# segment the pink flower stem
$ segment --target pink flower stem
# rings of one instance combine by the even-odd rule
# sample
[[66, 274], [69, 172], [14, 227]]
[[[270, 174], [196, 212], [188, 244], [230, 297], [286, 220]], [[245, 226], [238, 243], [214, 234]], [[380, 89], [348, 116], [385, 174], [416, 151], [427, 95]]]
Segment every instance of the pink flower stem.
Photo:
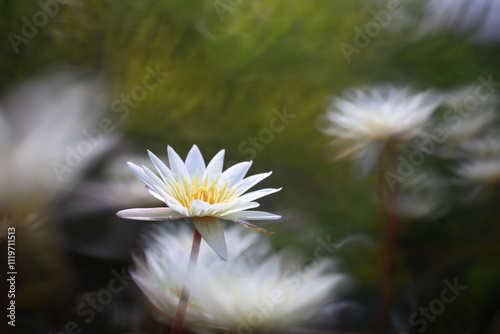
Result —
[[[190, 292], [186, 285], [184, 283], [181, 293], [179, 301], [173, 323], [170, 334], [180, 334], [182, 330], [182, 327], [188, 303]], [[195, 227], [194, 232], [192, 246], [188, 266], [185, 277], [187, 277], [194, 272], [198, 257], [201, 240], [201, 235]]]

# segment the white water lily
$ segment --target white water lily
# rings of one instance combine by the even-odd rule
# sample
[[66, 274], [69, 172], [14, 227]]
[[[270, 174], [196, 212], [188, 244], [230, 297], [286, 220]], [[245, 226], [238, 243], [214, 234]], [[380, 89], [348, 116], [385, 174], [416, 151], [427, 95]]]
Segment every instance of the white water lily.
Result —
[[500, 157], [495, 159], [485, 159], [473, 160], [465, 163], [461, 165], [457, 171], [458, 175], [470, 181], [481, 183], [500, 183]]
[[192, 230], [187, 225], [178, 225], [176, 229], [156, 226], [144, 241], [146, 247], [143, 257], [134, 256], [136, 268], [130, 272], [134, 280], [152, 305], [159, 320], [170, 324], [173, 320], [181, 288], [185, 283], [191, 292], [191, 296], [184, 323], [185, 328], [197, 333], [284, 333], [305, 323], [315, 317], [324, 305], [332, 299], [337, 288], [349, 282], [346, 275], [333, 271], [335, 264], [333, 259], [324, 257], [306, 266], [285, 253], [274, 253], [268, 240], [257, 234], [233, 227], [227, 228], [228, 244], [237, 256], [237, 260], [222, 261], [212, 252], [201, 251], [194, 274], [185, 277], [184, 272], [192, 237]]
[[483, 133], [489, 127], [494, 123], [497, 117], [496, 111], [493, 109], [489, 109], [481, 112], [477, 112], [472, 116], [466, 119], [461, 119], [458, 123], [451, 125], [447, 125], [443, 126], [443, 129], [447, 135], [448, 139], [458, 141], [466, 140], [473, 137]]
[[492, 132], [480, 138], [476, 138], [465, 141], [460, 144], [460, 147], [465, 150], [467, 154], [482, 159], [488, 159], [500, 157], [500, 133], [496, 132]]
[[248, 210], [260, 206], [255, 200], [264, 196], [277, 192], [282, 189], [268, 188], [246, 193], [250, 188], [270, 175], [271, 172], [258, 174], [244, 178], [252, 163], [251, 161], [241, 162], [222, 172], [223, 164], [224, 150], [219, 151], [206, 166], [202, 155], [197, 146], [193, 145], [184, 162], [170, 146], [167, 147], [169, 167], [150, 151], [149, 156], [160, 176], [160, 178], [148, 168], [129, 162], [129, 166], [136, 176], [145, 183], [147, 190], [156, 198], [164, 202], [169, 207], [141, 208], [123, 210], [117, 213], [121, 217], [131, 219], [153, 221], [174, 220], [189, 218], [202, 236], [217, 254], [227, 261], [227, 250], [221, 220], [229, 220], [263, 233], [271, 234], [273, 233], [250, 223], [246, 220], [274, 220], [282, 217], [268, 212]]
[[13, 89], [2, 99], [0, 107], [0, 212], [5, 216], [15, 215], [19, 225], [23, 221], [33, 221], [33, 217], [41, 215], [79, 182], [86, 169], [117, 143], [117, 135], [103, 135], [100, 131], [98, 139], [89, 139], [99, 127], [99, 120], [104, 118], [102, 91], [102, 84], [99, 80], [81, 77], [81, 74], [70, 71], [59, 70], [54, 72], [47, 72], [31, 79]]
[[468, 155], [469, 159], [460, 165], [456, 172], [461, 177], [467, 180], [478, 183], [496, 183], [500, 182], [500, 133], [493, 132], [484, 136], [484, 137], [472, 139], [461, 143], [461, 147]]
[[468, 84], [468, 85], [455, 88], [443, 93], [443, 104], [445, 107], [465, 109], [464, 115], [468, 115], [467, 114], [476, 110], [493, 107], [497, 105], [499, 101], [499, 96], [496, 94], [486, 94], [482, 95], [478, 99], [478, 88], [477, 84]]
[[477, 98], [477, 86], [473, 84], [455, 89], [443, 94], [443, 106], [449, 108], [448, 114], [451, 110], [453, 115], [451, 119], [451, 123], [449, 119], [440, 125], [446, 134], [447, 139], [458, 142], [468, 140], [486, 132], [495, 122], [497, 118], [496, 106], [498, 102], [498, 96], [495, 94], [490, 94], [485, 97]]
[[398, 189], [397, 206], [397, 212], [398, 216], [407, 220], [414, 220], [426, 218], [436, 218], [443, 214], [446, 210], [446, 190], [441, 179], [435, 174], [427, 172], [415, 172], [402, 183]]
[[424, 128], [432, 114], [441, 102], [441, 98], [429, 91], [415, 94], [407, 87], [397, 87], [390, 85], [383, 85], [360, 89], [353, 89], [346, 92], [344, 97], [334, 97], [329, 110], [320, 121], [319, 126], [321, 132], [339, 138], [332, 143], [336, 145], [341, 144], [347, 147], [335, 157], [339, 159], [355, 154], [357, 159], [363, 164], [365, 169], [370, 169], [377, 158], [384, 144], [388, 142], [408, 140], [416, 136], [424, 134]]
[[[500, 10], [500, 0], [430, 0], [414, 2], [410, 1], [399, 1], [397, 5], [401, 5], [391, 18], [388, 28], [399, 33], [403, 32], [405, 38], [410, 40], [421, 39], [437, 34], [450, 34], [465, 37], [478, 44], [499, 43], [500, 37], [497, 32], [500, 26], [498, 18], [498, 14]], [[391, 1], [387, 1], [389, 7]]]

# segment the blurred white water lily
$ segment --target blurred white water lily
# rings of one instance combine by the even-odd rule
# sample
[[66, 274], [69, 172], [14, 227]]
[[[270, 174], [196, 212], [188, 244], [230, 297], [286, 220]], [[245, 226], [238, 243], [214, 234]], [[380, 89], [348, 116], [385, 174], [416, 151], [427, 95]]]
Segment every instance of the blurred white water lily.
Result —
[[482, 94], [479, 96], [478, 92], [478, 88], [477, 84], [470, 84], [461, 87], [455, 88], [444, 93], [443, 94], [443, 105], [449, 107], [455, 108], [457, 107], [468, 108], [467, 112], [470, 112], [472, 108], [484, 107], [488, 107], [495, 106], [499, 102], [499, 98], [497, 94]]
[[185, 279], [184, 272], [192, 237], [192, 231], [185, 225], [178, 225], [177, 234], [166, 228], [157, 228], [144, 240], [147, 245], [143, 257], [134, 256], [136, 269], [132, 271], [132, 277], [154, 308], [159, 320], [170, 324], [173, 320], [181, 288], [185, 284], [192, 293], [184, 323], [186, 328], [199, 333], [283, 333], [310, 320], [333, 295], [334, 289], [347, 282], [345, 274], [334, 273], [329, 269], [334, 269], [334, 260], [325, 258], [317, 261], [310, 266], [302, 266], [284, 253], [278, 254], [273, 253], [270, 244], [258, 234], [246, 233], [246, 230], [233, 227], [227, 228], [228, 244], [237, 256], [237, 260], [222, 261], [212, 252], [200, 252], [196, 272]]
[[155, 155], [148, 151], [150, 157], [160, 177], [144, 166], [140, 167], [133, 163], [129, 162], [129, 166], [136, 176], [145, 183], [148, 191], [156, 198], [164, 202], [169, 207], [141, 208], [123, 210], [117, 213], [121, 217], [131, 219], [153, 221], [174, 220], [189, 218], [202, 236], [217, 254], [223, 259], [227, 259], [227, 250], [221, 220], [230, 220], [257, 231], [269, 234], [273, 233], [250, 223], [246, 220], [272, 220], [281, 218], [281, 216], [266, 212], [248, 210], [260, 206], [254, 200], [276, 192], [282, 189], [269, 188], [245, 193], [256, 184], [269, 176], [271, 172], [259, 174], [244, 178], [252, 163], [251, 161], [239, 163], [222, 172], [223, 164], [224, 150], [220, 150], [206, 166], [198, 147], [194, 145], [188, 154], [185, 163], [169, 145], [168, 150], [169, 168]]
[[465, 141], [461, 143], [460, 147], [467, 152], [468, 156], [472, 155], [479, 158], [486, 159], [500, 157], [500, 133], [491, 132], [481, 138], [477, 138]]
[[446, 135], [450, 140], [459, 141], [470, 139], [485, 132], [494, 122], [497, 118], [497, 114], [495, 110], [498, 102], [498, 96], [495, 94], [490, 94], [484, 97], [477, 98], [477, 85], [469, 85], [451, 91], [443, 95], [443, 106], [450, 108], [454, 111], [454, 115], [441, 125]]
[[407, 23], [417, 21], [418, 26], [412, 28], [416, 33], [417, 37], [423, 37], [440, 31], [449, 32], [459, 35], [470, 35], [476, 42], [481, 44], [490, 43], [498, 43], [500, 39], [497, 32], [500, 26], [498, 19], [498, 13], [500, 9], [500, 0], [477, 0], [473, 1], [463, 0], [428, 0], [421, 2], [422, 12], [419, 16], [411, 11], [405, 11], [404, 19]]
[[500, 157], [495, 159], [482, 159], [469, 161], [462, 164], [457, 171], [458, 175], [470, 181], [481, 183], [496, 183], [500, 182]]
[[397, 206], [397, 216], [407, 220], [414, 220], [426, 218], [435, 218], [443, 214], [446, 210], [445, 202], [447, 195], [443, 182], [438, 176], [428, 172], [417, 172], [405, 180], [398, 189]]
[[461, 143], [461, 148], [465, 150], [469, 159], [465, 162], [462, 163], [456, 171], [459, 176], [467, 180], [478, 183], [496, 183], [500, 182], [500, 135], [497, 133], [490, 133], [483, 137], [470, 140]]
[[1, 100], [0, 107], [0, 239], [7, 240], [7, 228], [15, 228], [17, 240], [22, 240], [22, 250], [17, 253], [16, 269], [24, 273], [22, 282], [15, 291], [21, 300], [28, 296], [29, 300], [22, 308], [29, 313], [58, 306], [60, 302], [58, 295], [72, 283], [67, 255], [62, 250], [67, 246], [61, 231], [67, 227], [59, 209], [61, 200], [68, 198], [68, 194], [82, 185], [84, 172], [116, 143], [117, 136], [101, 131], [100, 122], [104, 118], [103, 83], [66, 67], [54, 72], [49, 71], [11, 88]]
[[331, 144], [346, 146], [334, 159], [339, 159], [355, 154], [357, 159], [365, 170], [369, 170], [376, 160], [385, 144], [389, 142], [406, 141], [416, 136], [424, 134], [424, 127], [434, 111], [441, 102], [441, 98], [437, 95], [430, 92], [412, 93], [408, 87], [396, 87], [388, 84], [360, 89], [353, 89], [346, 91], [345, 97], [334, 97], [327, 112], [318, 124], [321, 132], [339, 138]]
[[103, 118], [102, 85], [98, 80], [84, 78], [69, 71], [59, 71], [40, 76], [30, 80], [9, 92], [2, 101], [0, 108], [0, 211], [7, 215], [17, 216], [16, 221], [30, 220], [42, 211], [64, 191], [68, 190], [81, 176], [88, 166], [116, 143], [116, 137], [99, 132], [99, 136], [90, 133], [99, 131], [99, 121]]
[[496, 112], [492, 109], [487, 110], [483, 110], [482, 112], [477, 112], [466, 119], [462, 119], [457, 123], [453, 125], [446, 124], [443, 129], [450, 140], [460, 141], [469, 139], [481, 134], [490, 126], [491, 126], [497, 117]]

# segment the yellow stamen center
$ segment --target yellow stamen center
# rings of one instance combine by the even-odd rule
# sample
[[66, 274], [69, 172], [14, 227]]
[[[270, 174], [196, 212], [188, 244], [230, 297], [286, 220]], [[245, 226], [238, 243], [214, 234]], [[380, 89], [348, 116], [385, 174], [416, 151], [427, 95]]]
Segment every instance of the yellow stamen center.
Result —
[[180, 182], [175, 182], [173, 189], [173, 195], [184, 207], [189, 208], [190, 203], [194, 200], [201, 200], [210, 204], [221, 203], [228, 202], [236, 198], [235, 193], [237, 189], [235, 187], [229, 188], [228, 186], [228, 182], [226, 182], [220, 186], [218, 184], [217, 179], [212, 179], [209, 184], [206, 178], [200, 183], [198, 176], [195, 176], [191, 181], [184, 179]]

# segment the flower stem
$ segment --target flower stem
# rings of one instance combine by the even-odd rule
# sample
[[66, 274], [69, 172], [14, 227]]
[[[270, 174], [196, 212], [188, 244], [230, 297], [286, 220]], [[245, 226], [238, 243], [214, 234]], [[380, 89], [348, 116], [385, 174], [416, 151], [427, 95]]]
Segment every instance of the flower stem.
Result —
[[[181, 333], [184, 319], [188, 303], [190, 292], [186, 285], [184, 283], [181, 293], [179, 301], [173, 323], [170, 334], [177, 334]], [[195, 227], [194, 232], [192, 246], [189, 260], [188, 267], [186, 271], [186, 277], [191, 274], [192, 274], [195, 268], [198, 257], [201, 240], [201, 235]]]
[[[382, 302], [380, 327], [379, 329], [381, 334], [388, 333], [387, 328], [390, 327], [389, 321], [390, 319], [390, 307], [392, 299], [394, 286], [394, 281], [397, 253], [397, 242], [398, 228], [399, 224], [397, 214], [397, 189], [395, 184], [393, 187], [385, 187], [385, 197], [383, 189], [381, 189], [382, 195], [382, 201], [385, 213], [384, 240], [382, 255], [382, 264], [383, 268], [382, 273]], [[392, 173], [397, 173], [396, 158], [396, 150], [394, 146], [390, 145], [387, 150], [387, 164], [386, 169]]]

